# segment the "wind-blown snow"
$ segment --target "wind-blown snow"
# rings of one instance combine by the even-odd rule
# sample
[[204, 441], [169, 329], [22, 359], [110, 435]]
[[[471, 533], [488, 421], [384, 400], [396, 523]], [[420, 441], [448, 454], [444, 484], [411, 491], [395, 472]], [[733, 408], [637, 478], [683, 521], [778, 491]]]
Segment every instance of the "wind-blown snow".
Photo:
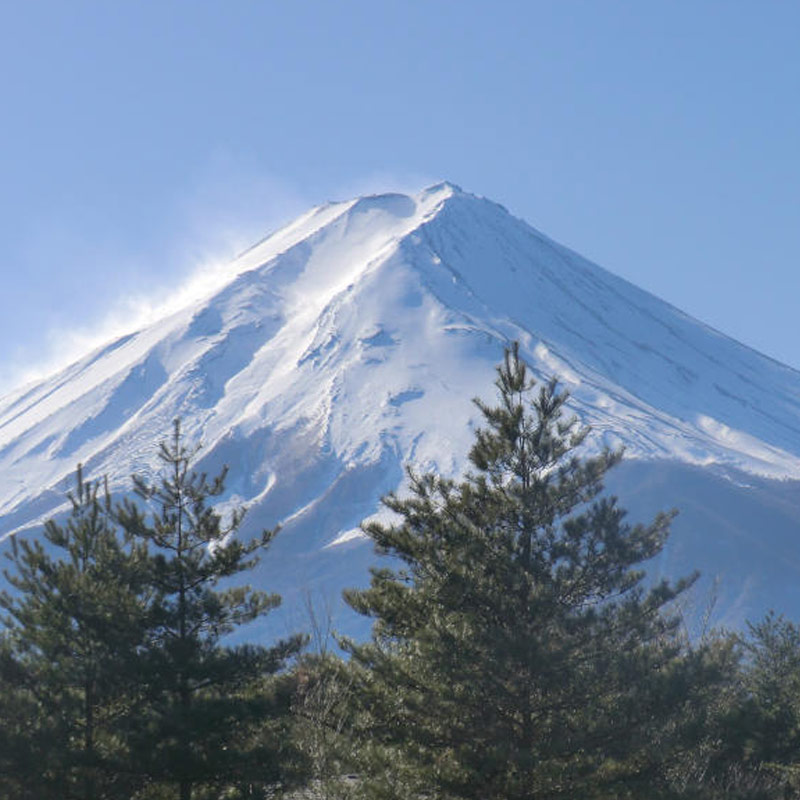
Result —
[[250, 505], [264, 524], [284, 523], [299, 551], [351, 545], [358, 522], [376, 511], [378, 495], [401, 485], [405, 463], [454, 475], [462, 469], [472, 436], [473, 396], [491, 399], [494, 369], [505, 343], [516, 339], [537, 377], [559, 376], [572, 395], [571, 407], [592, 429], [592, 447], [625, 445], [627, 457], [725, 468], [771, 478], [800, 477], [800, 374], [717, 332], [552, 241], [495, 204], [443, 182], [416, 195], [382, 195], [320, 206], [251, 248], [223, 270], [225, 276], [203, 299], [96, 350], [58, 374], [16, 390], [0, 400], [0, 515], [5, 532], [36, 523], [63, 506], [63, 492], [78, 461], [93, 475], [107, 474], [114, 489], [126, 489], [129, 473], [153, 471], [157, 446], [178, 416], [189, 439], [203, 442], [203, 467], [231, 463], [230, 498]]

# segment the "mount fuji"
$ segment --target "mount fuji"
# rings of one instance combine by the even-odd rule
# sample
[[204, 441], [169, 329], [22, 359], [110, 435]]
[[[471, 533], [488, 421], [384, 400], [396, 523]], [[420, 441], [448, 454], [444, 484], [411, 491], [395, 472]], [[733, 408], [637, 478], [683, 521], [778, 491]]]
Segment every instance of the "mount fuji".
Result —
[[537, 380], [557, 376], [571, 395], [570, 408], [592, 430], [586, 449], [625, 446], [626, 458], [607, 481], [636, 521], [670, 506], [680, 509], [669, 544], [649, 572], [674, 576], [699, 568], [704, 577], [691, 600], [697, 618], [707, 606], [716, 622], [737, 626], [771, 608], [800, 615], [800, 373], [738, 343], [552, 241], [494, 203], [442, 182], [415, 195], [385, 194], [319, 206], [252, 247], [219, 271], [216, 288], [191, 304], [105, 345], [52, 376], [17, 389], [0, 400], [0, 536], [35, 529], [48, 517], [62, 513], [77, 463], [92, 477], [107, 476], [113, 492], [127, 491], [131, 472], [152, 476], [158, 468], [157, 449], [178, 417], [189, 443], [202, 443], [197, 468], [213, 473], [227, 463], [231, 472], [223, 505], [242, 504], [248, 507], [244, 534], [280, 523], [282, 529], [252, 580], [284, 595], [283, 611], [270, 626], [304, 627], [304, 595], [327, 605], [339, 630], [356, 630], [358, 623], [340, 606], [340, 589], [365, 583], [376, 556], [357, 528], [363, 519], [380, 513], [380, 495], [403, 488], [405, 464], [455, 477], [463, 472], [477, 414], [471, 398], [493, 399], [494, 368], [506, 344], [515, 339]]

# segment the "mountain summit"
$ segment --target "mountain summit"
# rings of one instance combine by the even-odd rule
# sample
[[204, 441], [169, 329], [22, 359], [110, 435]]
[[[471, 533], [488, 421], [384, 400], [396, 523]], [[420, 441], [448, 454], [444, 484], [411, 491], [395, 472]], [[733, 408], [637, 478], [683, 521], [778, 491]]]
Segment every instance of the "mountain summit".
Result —
[[[230, 280], [200, 301], [104, 346], [55, 375], [11, 393], [0, 401], [0, 530], [6, 533], [35, 525], [63, 508], [64, 492], [78, 461], [90, 476], [108, 475], [112, 489], [123, 490], [131, 472], [152, 473], [158, 444], [179, 416], [188, 439], [203, 443], [201, 467], [210, 471], [231, 464], [228, 500], [248, 505], [251, 525], [284, 526], [269, 560], [282, 559], [283, 583], [338, 586], [365, 581], [370, 548], [358, 539], [357, 524], [378, 509], [380, 494], [402, 486], [404, 464], [454, 475], [462, 471], [471, 439], [472, 397], [492, 398], [493, 369], [506, 343], [515, 339], [537, 378], [559, 377], [572, 396], [571, 409], [593, 429], [589, 447], [625, 446], [630, 475], [655, 485], [735, 487], [740, 502], [778, 514], [783, 525], [800, 518], [781, 481], [800, 478], [800, 374], [715, 331], [547, 238], [496, 204], [443, 182], [414, 195], [385, 194], [319, 206], [252, 247], [225, 268]], [[712, 534], [680, 548], [680, 567], [693, 553], [713, 562]], [[776, 561], [795, 570], [786, 532], [766, 547]], [[749, 573], [733, 571], [742, 587], [731, 589], [731, 601], [740, 602]], [[728, 522], [725, 550], [745, 534]], [[655, 503], [681, 506], [681, 497], [655, 497]]]

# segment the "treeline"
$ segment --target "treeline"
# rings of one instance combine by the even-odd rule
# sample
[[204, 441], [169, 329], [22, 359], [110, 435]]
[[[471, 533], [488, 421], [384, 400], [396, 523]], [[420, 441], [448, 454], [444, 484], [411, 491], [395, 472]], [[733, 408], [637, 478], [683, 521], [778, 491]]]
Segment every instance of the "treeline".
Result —
[[800, 797], [800, 627], [770, 615], [743, 635], [713, 632], [691, 641], [677, 607], [695, 578], [645, 583], [642, 565], [662, 551], [672, 515], [662, 514], [649, 524], [630, 525], [614, 499], [602, 495], [602, 479], [621, 454], [577, 455], [587, 431], [563, 413], [566, 397], [553, 382], [535, 389], [514, 346], [498, 369], [499, 404], [479, 406], [484, 418], [470, 454], [472, 470], [461, 482], [410, 473], [410, 495], [385, 499], [397, 523], [364, 528], [386, 560], [373, 570], [370, 588], [345, 592], [350, 607], [374, 621], [369, 642], [339, 641], [344, 656], [308, 647], [304, 635], [266, 644], [230, 645], [226, 636], [277, 607], [280, 598], [236, 583], [270, 544], [274, 531], [246, 544], [235, 536], [242, 514], [222, 516], [212, 506], [226, 478], [196, 474], [177, 422], [172, 439], [161, 446], [162, 478], [154, 483], [134, 477], [135, 498], [113, 504], [103, 484], [87, 481], [79, 470], [67, 521], [46, 523], [42, 540], [11, 538], [6, 578], [13, 589], [0, 595], [0, 797], [12, 800], [212, 800], [258, 798], [497, 800], [727, 799], [772, 800]]

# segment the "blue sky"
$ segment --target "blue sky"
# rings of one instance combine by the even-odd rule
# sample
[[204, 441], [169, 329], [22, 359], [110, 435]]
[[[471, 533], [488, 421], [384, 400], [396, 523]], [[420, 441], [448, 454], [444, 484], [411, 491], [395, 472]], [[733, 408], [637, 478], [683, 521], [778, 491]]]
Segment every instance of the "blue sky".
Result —
[[311, 205], [368, 191], [414, 189], [444, 177], [501, 203], [539, 229], [722, 331], [782, 361], [800, 368], [800, 50], [800, 3], [695, 0], [558, 0], [529, 2], [293, 0], [149, 0], [0, 2], [0, 142], [0, 335], [0, 390], [33, 366], [51, 364], [166, 297], [198, 269], [223, 259]]

